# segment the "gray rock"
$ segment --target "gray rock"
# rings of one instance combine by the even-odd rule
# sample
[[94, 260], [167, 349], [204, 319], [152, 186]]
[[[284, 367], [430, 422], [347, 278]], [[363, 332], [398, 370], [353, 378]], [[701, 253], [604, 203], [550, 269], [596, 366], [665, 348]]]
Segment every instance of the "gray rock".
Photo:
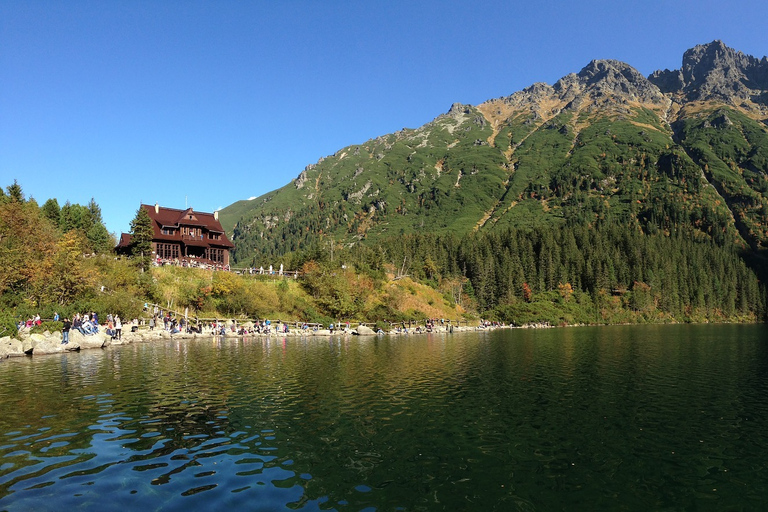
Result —
[[69, 333], [69, 345], [76, 345], [79, 347], [86, 337], [81, 333], [75, 329], [71, 329]]
[[374, 330], [366, 326], [360, 324], [354, 332], [359, 335], [374, 335], [376, 334]]
[[760, 59], [744, 54], [726, 46], [722, 41], [716, 40], [710, 43], [696, 46], [684, 53], [681, 70], [667, 70], [653, 72], [648, 79], [660, 88], [661, 92], [683, 96], [684, 101], [699, 101], [712, 100], [723, 101], [730, 104], [739, 104], [745, 100], [764, 101], [764, 92], [768, 87], [768, 59], [764, 58]]
[[79, 341], [79, 345], [81, 349], [102, 348], [104, 344], [106, 335], [101, 334], [103, 333], [98, 333], [93, 335], [83, 336], [81, 341]]
[[[66, 349], [66, 345], [62, 345], [59, 341], [54, 338], [41, 336], [42, 339], [37, 340], [33, 339], [32, 341], [34, 345], [34, 355], [49, 354], [54, 354], [64, 352]], [[33, 334], [32, 339], [38, 335]]]
[[0, 338], [0, 359], [11, 357], [19, 357], [25, 355], [22, 346], [22, 342], [19, 340], [6, 336], [7, 337]]

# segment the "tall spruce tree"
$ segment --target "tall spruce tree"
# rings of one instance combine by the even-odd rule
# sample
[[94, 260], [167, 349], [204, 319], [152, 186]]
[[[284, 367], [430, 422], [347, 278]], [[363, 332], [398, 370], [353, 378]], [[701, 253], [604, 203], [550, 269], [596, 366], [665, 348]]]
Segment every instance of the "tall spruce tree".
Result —
[[87, 228], [86, 232], [86, 236], [93, 251], [97, 253], [105, 253], [112, 249], [113, 241], [107, 229], [104, 225], [100, 208], [93, 197], [87, 207], [89, 212], [90, 224]]
[[8, 195], [9, 200], [22, 203], [25, 201], [24, 195], [21, 187], [15, 179], [14, 183], [6, 188]]
[[149, 268], [151, 261], [152, 241], [153, 235], [152, 222], [146, 210], [140, 207], [131, 223], [132, 247], [132, 254], [138, 267], [142, 272]]

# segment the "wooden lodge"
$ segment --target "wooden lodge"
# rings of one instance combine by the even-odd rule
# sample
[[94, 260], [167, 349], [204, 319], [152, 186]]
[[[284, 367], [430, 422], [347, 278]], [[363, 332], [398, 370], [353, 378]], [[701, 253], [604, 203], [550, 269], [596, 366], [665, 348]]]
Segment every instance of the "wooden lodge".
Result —
[[[191, 264], [222, 266], [228, 266], [230, 261], [230, 250], [235, 246], [227, 237], [218, 218], [218, 212], [210, 213], [197, 212], [190, 208], [182, 210], [142, 204], [140, 207], [146, 211], [152, 221], [153, 234], [152, 245], [152, 256], [156, 262], [183, 262]], [[131, 255], [131, 234], [122, 233], [116, 249], [117, 254]]]

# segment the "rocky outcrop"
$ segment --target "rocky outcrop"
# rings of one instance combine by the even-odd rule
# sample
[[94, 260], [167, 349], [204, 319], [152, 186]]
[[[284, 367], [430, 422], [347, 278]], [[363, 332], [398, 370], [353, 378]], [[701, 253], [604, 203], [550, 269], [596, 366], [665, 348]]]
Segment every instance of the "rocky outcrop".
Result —
[[679, 101], [707, 101], [712, 100], [737, 105], [747, 100], [768, 105], [764, 91], [768, 90], [768, 58], [758, 59], [728, 47], [722, 41], [716, 40], [710, 43], [696, 46], [684, 53], [681, 69], [656, 71], [647, 78], [665, 93], [678, 96]]
[[552, 86], [542, 83], [535, 84], [504, 99], [505, 102], [516, 110], [529, 110], [539, 117], [550, 117], [562, 110], [578, 110], [586, 106], [593, 105], [599, 107], [612, 107], [633, 103], [646, 104], [650, 107], [666, 108], [670, 101], [657, 86], [630, 65], [616, 60], [593, 60], [578, 73], [572, 73], [563, 77]]

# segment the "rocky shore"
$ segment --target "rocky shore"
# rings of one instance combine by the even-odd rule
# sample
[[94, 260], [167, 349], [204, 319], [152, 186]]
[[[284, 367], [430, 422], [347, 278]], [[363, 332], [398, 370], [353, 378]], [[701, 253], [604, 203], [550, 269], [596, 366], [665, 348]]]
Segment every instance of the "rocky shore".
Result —
[[[86, 336], [73, 329], [69, 333], [69, 343], [62, 344], [62, 332], [50, 332], [30, 334], [29, 329], [23, 328], [18, 332], [18, 339], [7, 336], [0, 338], [0, 360], [12, 357], [18, 357], [30, 355], [57, 354], [68, 352], [75, 352], [85, 349], [104, 348], [109, 346], [177, 339], [209, 338], [216, 335], [209, 328], [200, 333], [171, 333], [162, 329], [151, 330], [142, 326], [132, 333], [130, 323], [120, 339], [113, 339], [102, 330], [98, 333]], [[265, 337], [298, 337], [352, 335], [370, 336], [383, 335], [396, 336], [426, 334], [426, 329], [410, 329], [406, 332], [391, 331], [378, 334], [367, 326], [361, 325], [354, 329], [336, 329], [332, 332], [327, 329], [312, 330], [292, 329], [288, 332], [254, 333], [241, 335], [228, 331], [224, 338]], [[432, 329], [432, 333], [466, 332], [487, 329], [493, 329], [498, 327], [484, 327], [465, 326], [459, 327], [441, 326]], [[245, 323], [242, 327], [251, 327]]]

